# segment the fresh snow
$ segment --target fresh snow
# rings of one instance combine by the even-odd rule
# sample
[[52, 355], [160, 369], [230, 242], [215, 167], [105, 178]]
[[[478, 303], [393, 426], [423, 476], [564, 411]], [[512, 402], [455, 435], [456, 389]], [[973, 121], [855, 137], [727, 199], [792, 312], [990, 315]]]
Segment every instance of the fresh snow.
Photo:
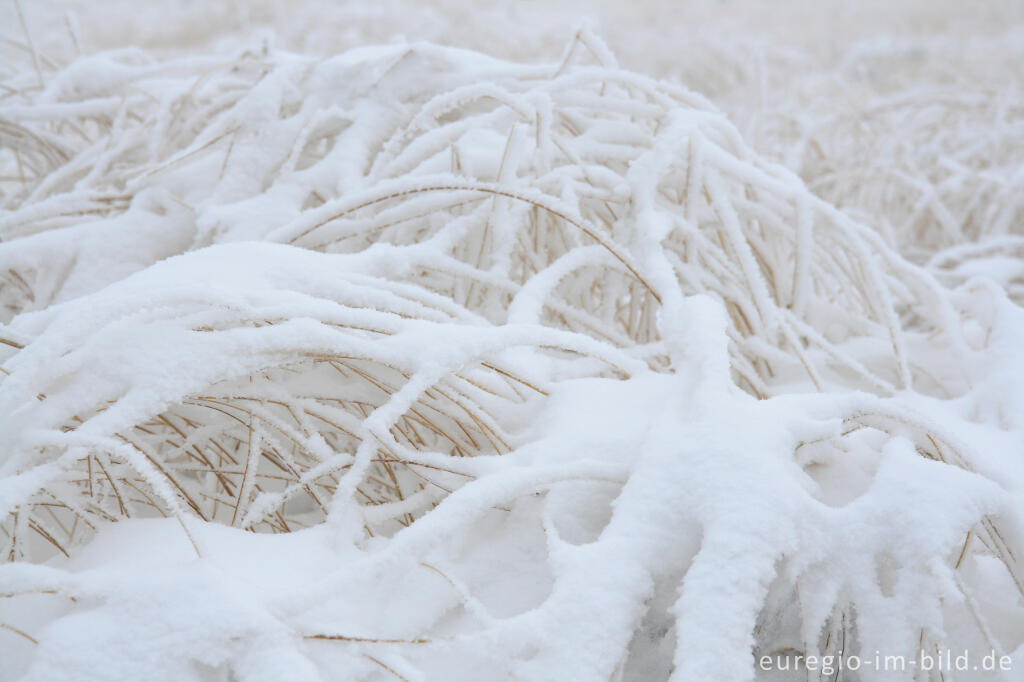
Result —
[[[469, 8], [457, 3], [351, 5], [103, 2], [87, 8], [60, 1], [11, 4], [0, 122], [0, 680], [289, 680], [522, 681], [1017, 680], [1024, 669], [1024, 386], [1024, 79], [1024, 16], [1010, 5], [901, 2], [827, 3], [780, 12], [760, 3], [689, 2], [687, 17], [660, 3]], [[1002, 670], [919, 670], [911, 661], [948, 653], [998, 661]], [[834, 673], [811, 667], [812, 656], [863, 664]], [[905, 670], [871, 666], [876, 657], [904, 657]]]

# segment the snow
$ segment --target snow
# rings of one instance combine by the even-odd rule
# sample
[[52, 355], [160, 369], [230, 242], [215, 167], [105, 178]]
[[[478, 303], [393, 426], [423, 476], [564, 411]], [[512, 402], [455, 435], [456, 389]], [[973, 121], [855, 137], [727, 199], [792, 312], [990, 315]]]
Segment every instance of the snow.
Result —
[[[110, 0], [85, 9], [58, 2], [13, 8], [23, 50], [3, 67], [0, 137], [0, 680], [725, 680], [805, 679], [760, 666], [764, 656], [917, 657], [920, 652], [1007, 656], [1012, 669], [961, 678], [1014, 680], [1024, 666], [1024, 292], [1022, 288], [1020, 12], [1004, 5], [897, 2], [800, 6], [790, 16], [758, 3], [691, 2], [684, 21], [670, 3], [502, 9], [443, 3], [276, 7], [273, 3], [154, 3], [141, 8]], [[863, 667], [852, 679], [924, 679], [920, 674]]]

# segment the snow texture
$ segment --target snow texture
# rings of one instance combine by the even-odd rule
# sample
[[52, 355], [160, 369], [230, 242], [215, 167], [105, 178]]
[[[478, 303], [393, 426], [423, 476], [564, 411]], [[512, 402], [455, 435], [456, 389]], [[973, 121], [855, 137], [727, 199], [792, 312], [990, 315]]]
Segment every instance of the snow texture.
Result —
[[[22, 51], [5, 70], [0, 113], [0, 680], [304, 680], [743, 681], [785, 679], [758, 666], [763, 655], [906, 656], [949, 650], [1009, 657], [1016, 671], [954, 678], [1016, 680], [1024, 666], [1024, 111], [1022, 29], [977, 14], [959, 39], [942, 31], [963, 12], [954, 5], [866, 4], [901, 21], [934, 18], [934, 31], [841, 43], [830, 66], [807, 66], [821, 46], [787, 41], [775, 22], [776, 46], [727, 37], [709, 2], [693, 6], [720, 33], [679, 50], [695, 58], [671, 71], [667, 46], [652, 42], [643, 69], [627, 68], [588, 24], [572, 30], [561, 54], [539, 62], [487, 21], [501, 10], [482, 8], [457, 40], [443, 5], [428, 3], [402, 19], [408, 32], [464, 47], [398, 39], [371, 46], [378, 22], [406, 11], [398, 6], [324, 8], [324, 21], [346, 19], [350, 28], [325, 52], [302, 42], [312, 4], [272, 36], [251, 29], [278, 10], [255, 2], [241, 27], [211, 28], [230, 3], [163, 8], [174, 20], [158, 40], [155, 8], [114, 16], [66, 11], [59, 1], [44, 9], [11, 5]], [[650, 16], [611, 30], [634, 64], [664, 7], [642, 4]], [[936, 672], [863, 670], [840, 679], [939, 679]], [[552, 44], [544, 25], [522, 33], [533, 47]], [[756, 24], [762, 10], [752, 2], [734, 25]], [[546, 15], [555, 27], [573, 11], [557, 4]]]

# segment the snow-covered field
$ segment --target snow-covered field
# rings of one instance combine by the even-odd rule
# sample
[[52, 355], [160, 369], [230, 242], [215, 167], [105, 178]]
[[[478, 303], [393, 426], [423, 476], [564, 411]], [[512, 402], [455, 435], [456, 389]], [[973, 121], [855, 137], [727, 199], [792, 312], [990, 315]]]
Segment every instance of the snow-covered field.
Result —
[[1024, 3], [939, 0], [470, 3], [9, 0], [3, 5], [0, 120], [0, 680], [479, 681], [1024, 680]]

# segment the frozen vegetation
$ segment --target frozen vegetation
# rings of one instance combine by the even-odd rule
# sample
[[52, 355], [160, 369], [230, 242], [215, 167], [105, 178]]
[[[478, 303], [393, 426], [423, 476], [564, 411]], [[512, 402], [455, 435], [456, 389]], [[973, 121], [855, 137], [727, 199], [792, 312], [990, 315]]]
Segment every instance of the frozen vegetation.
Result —
[[[530, 6], [273, 3], [22, 3], [6, 6], [0, 139], [0, 680], [477, 681], [1020, 680], [1024, 669], [1024, 10], [1013, 3], [867, 2], [859, 6], [722, 2]], [[920, 661], [921, 654], [999, 660], [995, 670], [845, 669], [840, 662], [890, 656]], [[836, 670], [813, 669], [807, 657], [831, 660]]]

